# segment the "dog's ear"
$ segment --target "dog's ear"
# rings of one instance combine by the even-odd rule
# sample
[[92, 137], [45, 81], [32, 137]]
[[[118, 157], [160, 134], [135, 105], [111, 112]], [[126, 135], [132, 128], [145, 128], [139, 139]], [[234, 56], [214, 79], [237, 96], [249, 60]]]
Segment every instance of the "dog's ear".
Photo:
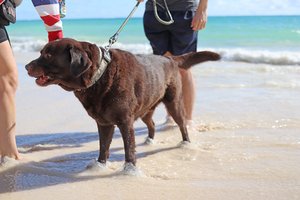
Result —
[[75, 47], [71, 47], [70, 50], [71, 61], [70, 66], [70, 70], [73, 76], [78, 77], [90, 68], [92, 64], [92, 62], [89, 58], [86, 52], [79, 49]]

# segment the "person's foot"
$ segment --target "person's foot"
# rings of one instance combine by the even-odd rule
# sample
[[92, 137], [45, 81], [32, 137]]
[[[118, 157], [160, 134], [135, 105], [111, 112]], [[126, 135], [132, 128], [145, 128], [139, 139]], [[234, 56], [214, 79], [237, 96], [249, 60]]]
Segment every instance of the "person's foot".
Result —
[[19, 164], [19, 160], [17, 160], [13, 158], [6, 156], [2, 156], [4, 157], [0, 157], [0, 168], [2, 167], [6, 167], [4, 168], [14, 166], [18, 164]]
[[7, 156], [0, 156], [0, 167], [8, 167], [15, 166], [15, 165], [28, 163], [32, 161], [23, 154], [18, 154], [18, 158], [14, 158]]
[[[166, 121], [161, 125], [161, 129], [163, 130], [171, 128], [178, 126], [177, 125], [173, 118], [171, 116], [167, 116], [166, 119]], [[191, 131], [197, 131], [197, 127], [195, 121], [193, 120], [186, 120], [186, 125], [188, 130]]]
[[167, 130], [171, 128], [176, 127], [177, 125], [171, 116], [166, 116], [166, 121], [159, 126], [159, 129], [162, 130]]
[[197, 130], [196, 123], [195, 124], [194, 120], [188, 120], [186, 121], [187, 127], [187, 129], [190, 131], [196, 131]]
[[174, 120], [171, 116], [167, 116], [166, 119], [166, 121], [161, 125], [168, 127], [173, 127], [177, 126], [176, 122]]

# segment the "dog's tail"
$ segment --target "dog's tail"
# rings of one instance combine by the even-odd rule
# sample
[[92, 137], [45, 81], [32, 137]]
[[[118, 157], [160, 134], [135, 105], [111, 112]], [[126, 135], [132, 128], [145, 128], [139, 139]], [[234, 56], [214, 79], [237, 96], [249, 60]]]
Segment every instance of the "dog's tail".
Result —
[[221, 56], [217, 53], [212, 52], [208, 51], [202, 51], [200, 52], [193, 52], [181, 55], [182, 56], [173, 56], [173, 59], [178, 62], [178, 64], [179, 68], [188, 69], [192, 66], [199, 63], [207, 61], [215, 61], [220, 60]]

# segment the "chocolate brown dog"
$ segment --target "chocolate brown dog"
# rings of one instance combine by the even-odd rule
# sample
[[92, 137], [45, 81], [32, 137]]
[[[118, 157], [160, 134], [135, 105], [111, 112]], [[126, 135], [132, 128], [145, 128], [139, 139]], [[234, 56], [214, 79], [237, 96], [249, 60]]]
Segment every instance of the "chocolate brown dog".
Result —
[[202, 62], [212, 60], [219, 60], [220, 56], [215, 53], [206, 51], [194, 53], [190, 53], [180, 56], [174, 56], [168, 57], [152, 55], [137, 55], [124, 51], [116, 49], [110, 49], [111, 61], [107, 66], [103, 57], [103, 51], [94, 44], [85, 42], [81, 42], [71, 39], [62, 39], [47, 44], [41, 51], [40, 57], [26, 65], [27, 70], [29, 75], [36, 78], [36, 83], [40, 86], [47, 86], [51, 84], [57, 84], [67, 91], [73, 91], [75, 95], [80, 101], [88, 113], [97, 123], [100, 140], [100, 154], [98, 160], [101, 163], [105, 163], [109, 156], [109, 147], [112, 140], [115, 124], [119, 128], [123, 139], [125, 151], [125, 161], [135, 165], [136, 161], [135, 152], [135, 139], [133, 123], [139, 116], [147, 126], [149, 137], [153, 139], [155, 129], [152, 117], [155, 108], [160, 102], [164, 103], [168, 112], [179, 126], [182, 136], [183, 141], [189, 141], [185, 118], [185, 111], [183, 106], [180, 70], [188, 69], [193, 65]]

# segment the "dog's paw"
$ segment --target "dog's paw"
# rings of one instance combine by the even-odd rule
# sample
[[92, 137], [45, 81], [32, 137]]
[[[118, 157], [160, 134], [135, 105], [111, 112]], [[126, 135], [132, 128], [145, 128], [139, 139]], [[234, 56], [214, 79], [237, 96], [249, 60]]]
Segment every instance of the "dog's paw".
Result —
[[80, 172], [77, 175], [80, 177], [89, 176], [100, 175], [98, 174], [104, 175], [112, 173], [112, 169], [109, 168], [109, 163], [100, 163], [95, 159], [91, 161], [90, 161], [86, 167]]
[[106, 163], [101, 163], [99, 162], [95, 159], [93, 160], [86, 166], [86, 170], [93, 171], [100, 171], [107, 170], [108, 168]]
[[121, 172], [122, 175], [126, 175], [139, 177], [143, 177], [144, 175], [140, 169], [139, 169], [134, 165], [132, 163], [126, 162], [123, 166], [123, 168]]
[[192, 146], [191, 142], [187, 141], [181, 141], [177, 146], [181, 148], [188, 148]]
[[183, 141], [178, 144], [179, 150], [176, 155], [179, 159], [180, 160], [190, 161], [194, 161], [197, 160], [199, 152], [197, 145], [196, 145], [193, 143], [187, 141]]
[[155, 142], [154, 139], [152, 139], [149, 137], [148, 136], [145, 140], [144, 144], [148, 145], [152, 145], [156, 143]]

